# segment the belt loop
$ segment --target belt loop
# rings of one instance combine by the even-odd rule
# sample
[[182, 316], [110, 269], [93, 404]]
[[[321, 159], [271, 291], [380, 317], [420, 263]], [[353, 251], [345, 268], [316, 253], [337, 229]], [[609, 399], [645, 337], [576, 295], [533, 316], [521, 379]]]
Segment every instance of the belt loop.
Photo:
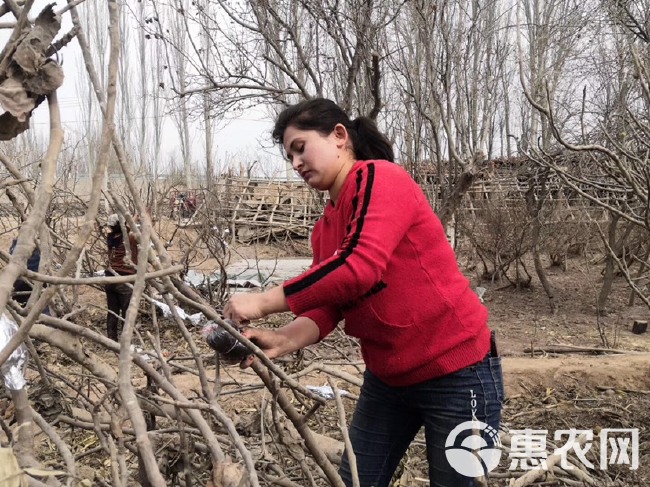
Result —
[[490, 346], [490, 353], [492, 357], [499, 357], [496, 343], [495, 332], [494, 330], [491, 331]]

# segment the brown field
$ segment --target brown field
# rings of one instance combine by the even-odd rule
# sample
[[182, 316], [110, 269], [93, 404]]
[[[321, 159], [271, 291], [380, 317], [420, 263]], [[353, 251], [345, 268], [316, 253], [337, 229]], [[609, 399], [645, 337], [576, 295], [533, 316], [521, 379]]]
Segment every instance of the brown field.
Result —
[[[559, 304], [559, 313], [551, 316], [546, 295], [534, 279], [530, 288], [515, 289], [502, 282], [478, 282], [472, 272], [466, 271], [473, 284], [486, 287], [485, 302], [490, 310], [490, 325], [497, 332], [505, 375], [506, 395], [502, 424], [504, 433], [527, 428], [548, 430], [548, 440], [552, 443], [554, 430], [576, 428], [598, 431], [604, 428], [638, 428], [640, 432], [640, 468], [633, 472], [625, 465], [589, 472], [596, 485], [645, 486], [650, 484], [650, 439], [647, 428], [650, 412], [650, 333], [638, 335], [630, 333], [633, 319], [648, 319], [650, 312], [642, 306], [628, 307], [629, 291], [622, 277], [616, 281], [610, 300], [609, 314], [598, 321], [611, 349], [623, 352], [555, 353], [553, 347], [565, 345], [602, 349], [604, 344], [598, 330], [594, 304], [599, 288], [599, 275], [584, 258], [576, 257], [569, 261], [568, 270], [549, 269], [549, 278], [554, 286]], [[259, 406], [270, 397], [253, 372], [226, 365], [221, 372], [223, 408], [231, 415], [253, 452], [259, 450]], [[337, 330], [322, 343], [278, 361], [288, 372], [295, 373], [308, 367], [339, 370], [360, 378], [363, 367], [355, 341]], [[182, 368], [190, 351], [173, 324], [160, 319], [162, 350], [174, 368], [173, 383], [190, 398], [201, 396], [198, 377]], [[74, 320], [100, 332], [104, 331], [105, 314], [103, 293], [95, 288], [81, 288], [79, 306], [85, 309]], [[305, 242], [295, 242], [289, 246], [236, 246], [230, 248], [230, 262], [243, 258], [279, 258], [309, 254]], [[428, 485], [422, 437], [418, 437], [405, 458], [396, 485]], [[83, 372], [58, 351], [42, 343], [38, 348], [41, 359], [56, 372], [78, 374]], [[316, 432], [341, 439], [334, 405], [327, 405], [309, 423]], [[549, 472], [545, 478], [532, 485], [584, 485], [564, 472]], [[90, 476], [107, 471], [106, 458], [89, 454], [82, 463], [85, 474]], [[511, 474], [508, 470], [509, 458], [505, 454], [489, 485], [508, 485]], [[169, 249], [171, 255], [177, 259], [193, 235], [187, 230], [176, 236]], [[328, 375], [320, 369], [299, 377], [302, 384], [325, 385]], [[195, 269], [208, 270], [216, 268], [216, 261], [198, 251]], [[88, 343], [88, 348], [117, 368], [116, 356]], [[80, 433], [72, 433], [77, 454], [93, 448], [96, 444], [85, 444]], [[209, 364], [212, 354], [200, 336], [198, 328], [191, 331]], [[144, 308], [137, 328], [141, 335], [150, 330], [150, 317]], [[260, 326], [278, 326], [289, 320], [289, 316], [278, 316]], [[0, 415], [11, 417], [11, 407], [6, 399], [0, 399]], [[338, 386], [356, 395], [358, 387], [338, 378]], [[139, 387], [146, 385], [139, 371], [134, 371], [134, 384]], [[354, 397], [343, 400], [348, 416], [354, 408]], [[41, 444], [44, 456], [55, 455], [46, 441]], [[7, 248], [10, 234], [0, 236], [0, 245]], [[208, 366], [209, 376], [214, 378], [215, 366]], [[36, 370], [30, 370], [30, 378], [37, 379]]]

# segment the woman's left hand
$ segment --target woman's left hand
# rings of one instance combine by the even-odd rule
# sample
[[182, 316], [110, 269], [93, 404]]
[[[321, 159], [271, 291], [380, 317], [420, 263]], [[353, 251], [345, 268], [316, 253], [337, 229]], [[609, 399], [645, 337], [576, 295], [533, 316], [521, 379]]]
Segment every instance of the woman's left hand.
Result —
[[262, 302], [263, 300], [262, 293], [240, 293], [232, 295], [223, 309], [224, 319], [230, 319], [238, 323], [245, 324], [252, 320], [263, 318], [265, 314], [262, 309]]

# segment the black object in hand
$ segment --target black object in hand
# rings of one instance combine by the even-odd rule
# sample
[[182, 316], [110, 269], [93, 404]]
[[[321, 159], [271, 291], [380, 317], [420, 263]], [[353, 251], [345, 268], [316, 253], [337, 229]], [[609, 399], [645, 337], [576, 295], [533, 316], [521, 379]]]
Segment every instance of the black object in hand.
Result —
[[[226, 360], [234, 362], [239, 362], [251, 354], [250, 349], [234, 337], [226, 330], [212, 321], [204, 326], [202, 333], [210, 347], [220, 353]], [[238, 326], [229, 320], [230, 325], [237, 327]]]

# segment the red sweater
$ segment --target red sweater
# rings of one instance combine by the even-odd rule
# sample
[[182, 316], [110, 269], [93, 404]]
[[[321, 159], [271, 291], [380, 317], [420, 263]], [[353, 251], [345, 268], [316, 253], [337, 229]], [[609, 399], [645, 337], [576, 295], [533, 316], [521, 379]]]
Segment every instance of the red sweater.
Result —
[[488, 313], [459, 269], [454, 252], [447, 240], [444, 230], [421, 189], [403, 168], [393, 163], [376, 160], [355, 162], [342, 188], [336, 205], [328, 203], [323, 216], [315, 225], [312, 236], [314, 264], [308, 271], [284, 284], [284, 290], [291, 312], [311, 318], [319, 326], [321, 339], [331, 332], [341, 319], [345, 319], [345, 332], [360, 339], [362, 355], [368, 369], [390, 386], [406, 386], [451, 373], [484, 359], [490, 347], [490, 332], [487, 325]]

